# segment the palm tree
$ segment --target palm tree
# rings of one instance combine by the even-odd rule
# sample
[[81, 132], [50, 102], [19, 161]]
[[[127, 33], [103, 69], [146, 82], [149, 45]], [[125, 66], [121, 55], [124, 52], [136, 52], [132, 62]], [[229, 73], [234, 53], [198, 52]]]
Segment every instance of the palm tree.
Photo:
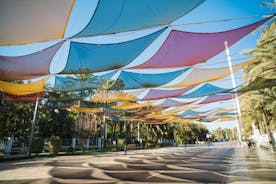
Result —
[[[242, 106], [243, 110], [243, 116], [245, 120], [245, 133], [248, 134], [251, 128], [251, 124], [254, 123], [261, 127], [261, 131], [270, 135], [272, 141], [275, 142], [271, 133], [275, 129], [276, 125], [276, 120], [275, 116], [276, 112], [276, 86], [268, 86], [268, 87], [261, 89], [256, 90], [245, 93], [241, 99]], [[274, 20], [271, 24], [266, 27], [263, 31], [260, 39], [257, 46], [254, 50], [247, 52], [252, 58], [252, 62], [246, 67], [244, 71], [244, 80], [249, 84], [253, 82], [258, 77], [275, 80], [276, 78], [275, 67], [276, 69], [276, 62], [275, 58], [276, 52], [276, 23]], [[272, 148], [276, 151], [275, 144], [271, 144], [275, 147]]]

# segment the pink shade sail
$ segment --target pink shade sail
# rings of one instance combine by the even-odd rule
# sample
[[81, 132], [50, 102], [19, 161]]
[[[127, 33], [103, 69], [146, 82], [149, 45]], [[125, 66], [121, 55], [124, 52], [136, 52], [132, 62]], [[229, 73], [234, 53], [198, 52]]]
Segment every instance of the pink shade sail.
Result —
[[233, 97], [234, 95], [230, 93], [226, 94], [221, 94], [211, 95], [207, 97], [202, 101], [198, 104], [205, 104], [209, 103], [216, 102], [220, 101], [233, 99]]
[[168, 98], [176, 97], [184, 93], [185, 93], [193, 88], [195, 86], [188, 86], [190, 87], [186, 87], [179, 89], [170, 90], [166, 90], [150, 89], [150, 91], [141, 99], [142, 101], [149, 100], [155, 100], [159, 99]]
[[0, 56], [0, 80], [20, 80], [29, 79], [41, 76], [50, 74], [50, 68], [49, 70], [50, 63], [52, 60], [54, 56], [60, 47], [62, 46], [63, 42], [60, 42], [52, 46], [41, 51], [36, 52], [28, 55], [20, 56]]
[[182, 102], [170, 99], [165, 99], [161, 104], [155, 105], [158, 107], [169, 107], [184, 106], [192, 103], [194, 101], [188, 102]]
[[229, 46], [233, 45], [242, 38], [263, 24], [275, 15], [249, 25], [236, 29], [222, 32], [210, 33], [200, 33], [188, 32], [173, 30], [163, 44], [159, 50], [146, 62], [130, 68], [136, 69], [143, 68], [161, 68], [176, 67], [191, 66], [205, 61], [213, 57], [221, 52], [225, 50], [224, 41], [227, 41]]
[[38, 92], [40, 93], [36, 93], [25, 95], [12, 95], [7, 93], [3, 93], [3, 98], [5, 101], [9, 101], [24, 102], [30, 102], [42, 99], [43, 98], [45, 93], [43, 92]]

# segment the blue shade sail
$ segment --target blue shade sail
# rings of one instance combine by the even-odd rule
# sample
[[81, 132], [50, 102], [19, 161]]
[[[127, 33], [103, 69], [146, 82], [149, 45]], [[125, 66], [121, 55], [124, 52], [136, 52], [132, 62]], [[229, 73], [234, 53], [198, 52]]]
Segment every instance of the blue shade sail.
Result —
[[203, 85], [194, 91], [184, 95], [179, 96], [178, 98], [194, 98], [201, 97], [205, 96], [212, 95], [219, 93], [223, 93], [231, 91], [231, 89], [227, 89], [218, 87], [208, 83], [207, 83]]
[[169, 98], [176, 97], [184, 93], [185, 93], [193, 88], [195, 86], [189, 86], [187, 87], [186, 87], [179, 89], [162, 90], [156, 89], [150, 89], [148, 93], [141, 99], [139, 99], [143, 101], [148, 100], [155, 100], [165, 98]]
[[185, 15], [205, 1], [206, 0], [191, 0], [193, 1], [185, 0], [99, 0], [97, 7], [91, 19], [85, 28], [79, 33], [74, 37], [82, 37], [100, 35], [107, 34], [130, 31], [142, 29], [152, 27], [166, 25], [179, 18]]
[[97, 89], [102, 87], [103, 83], [111, 78], [116, 72], [116, 71], [100, 76], [93, 76], [89, 78], [85, 79], [80, 79], [64, 77], [56, 76], [55, 79], [55, 84], [53, 90], [53, 91], [58, 92], [63, 92], [78, 91], [90, 89]]
[[148, 88], [160, 86], [164, 85], [177, 77], [182, 74], [190, 68], [186, 68], [184, 69], [172, 72], [157, 74], [147, 74], [135, 73], [124, 71], [122, 71], [118, 78], [124, 83], [122, 84], [124, 84], [122, 89], [131, 89]]
[[125, 42], [113, 44], [91, 44], [75, 42], [71, 42], [70, 49], [66, 66], [61, 73], [67, 74], [78, 73], [88, 73], [105, 71], [115, 69], [121, 68], [121, 67], [125, 66], [131, 62], [145, 49], [162, 33], [163, 33], [165, 29], [162, 29], [158, 31], [146, 36], [133, 40]]
[[196, 116], [204, 114], [211, 111], [212, 110], [202, 111], [198, 111], [188, 110], [183, 112], [177, 115], [180, 117], [192, 116]]
[[215, 114], [215, 116], [234, 116], [238, 114], [235, 112], [223, 112], [221, 113]]

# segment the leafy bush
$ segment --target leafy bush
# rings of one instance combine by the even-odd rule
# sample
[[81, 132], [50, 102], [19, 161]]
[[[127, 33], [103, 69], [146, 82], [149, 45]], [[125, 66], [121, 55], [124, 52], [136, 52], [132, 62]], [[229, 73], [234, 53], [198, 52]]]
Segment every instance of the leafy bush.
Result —
[[74, 151], [73, 147], [69, 146], [67, 150], [66, 149], [66, 154], [70, 154], [68, 155], [73, 154], [74, 154], [75, 150]]
[[119, 139], [118, 142], [118, 149], [120, 150], [124, 150], [125, 139]]
[[49, 141], [48, 143], [49, 149], [50, 154], [53, 156], [59, 155], [58, 154], [61, 148], [62, 142], [60, 138], [61, 137], [56, 136], [52, 136]]
[[146, 142], [145, 140], [144, 147], [148, 148], [152, 148], [156, 147], [157, 143], [157, 140], [147, 140]]
[[32, 152], [36, 154], [37, 155], [39, 154], [37, 153], [41, 153], [43, 149], [44, 145], [44, 139], [42, 138], [37, 138], [35, 139], [34, 140], [32, 146]]
[[110, 141], [111, 140], [105, 140], [104, 145], [105, 150], [109, 150], [111, 146]]

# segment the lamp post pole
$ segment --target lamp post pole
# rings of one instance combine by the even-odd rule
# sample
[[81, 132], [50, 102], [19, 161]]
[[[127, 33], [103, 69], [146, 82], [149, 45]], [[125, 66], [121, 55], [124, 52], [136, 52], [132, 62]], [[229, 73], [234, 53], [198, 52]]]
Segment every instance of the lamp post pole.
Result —
[[226, 52], [229, 68], [231, 76], [232, 85], [234, 92], [234, 99], [233, 104], [237, 109], [238, 115], [238, 119], [236, 119], [236, 122], [238, 137], [240, 144], [242, 140], [242, 136], [243, 136], [241, 131], [241, 127], [243, 127], [242, 117], [241, 112], [240, 106], [237, 93], [236, 92], [236, 84], [235, 77], [233, 73], [232, 62], [228, 45], [227, 41], [224, 42], [225, 46]]

